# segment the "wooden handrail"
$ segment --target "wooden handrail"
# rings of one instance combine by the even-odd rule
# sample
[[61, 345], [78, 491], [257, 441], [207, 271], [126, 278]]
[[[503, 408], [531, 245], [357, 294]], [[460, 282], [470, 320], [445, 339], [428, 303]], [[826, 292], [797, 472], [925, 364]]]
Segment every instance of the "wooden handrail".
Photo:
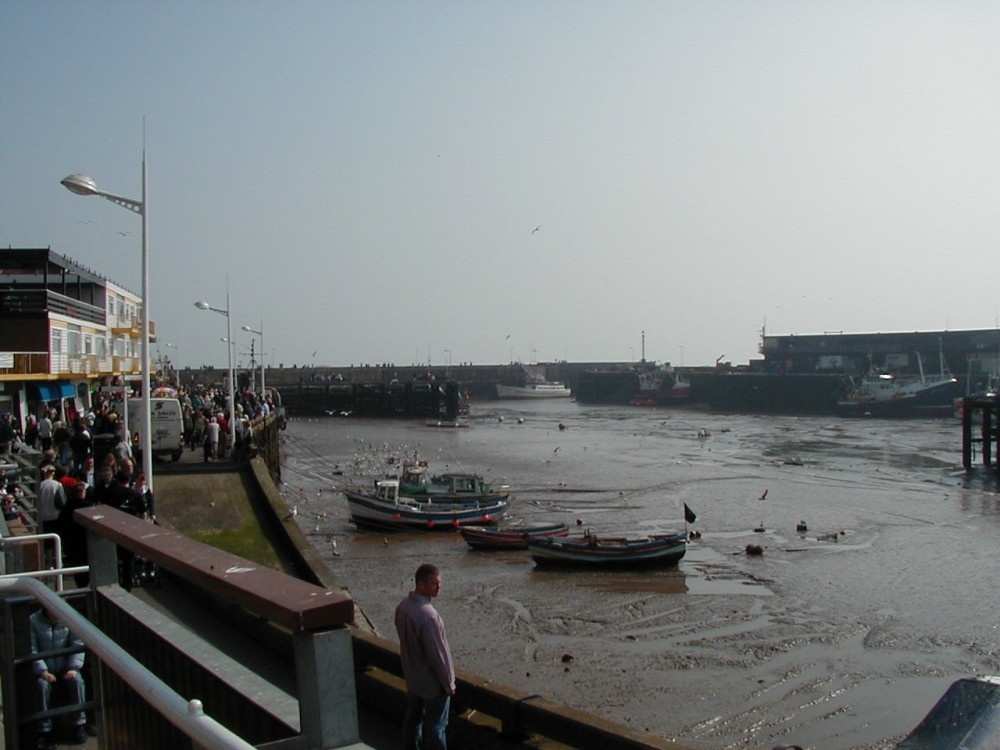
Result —
[[103, 505], [74, 511], [74, 519], [90, 531], [108, 539], [224, 601], [240, 606], [252, 613], [293, 631], [313, 631], [348, 625], [354, 620], [354, 604], [351, 598], [252, 562], [155, 525], [108, 506]]

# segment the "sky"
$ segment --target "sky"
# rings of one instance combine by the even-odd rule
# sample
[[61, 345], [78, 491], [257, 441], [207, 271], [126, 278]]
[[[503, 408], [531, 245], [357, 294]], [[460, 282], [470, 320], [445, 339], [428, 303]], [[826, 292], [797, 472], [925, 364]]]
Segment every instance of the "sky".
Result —
[[0, 247], [51, 247], [137, 293], [141, 288], [140, 217], [99, 198], [74, 196], [58, 183], [71, 172], [87, 173], [107, 192], [139, 200], [145, 147], [151, 315], [159, 338], [153, 349], [181, 366], [226, 365], [226, 319], [194, 306], [198, 299], [230, 311], [239, 363], [262, 343], [241, 326], [262, 330], [267, 365], [416, 364], [655, 360], [690, 366], [757, 358], [760, 335], [993, 328], [1000, 318], [996, 274], [1000, 234], [1000, 2], [840, 0], [513, 0], [429, 2], [173, 1], [169, 2], [4, 0], [0, 13]]

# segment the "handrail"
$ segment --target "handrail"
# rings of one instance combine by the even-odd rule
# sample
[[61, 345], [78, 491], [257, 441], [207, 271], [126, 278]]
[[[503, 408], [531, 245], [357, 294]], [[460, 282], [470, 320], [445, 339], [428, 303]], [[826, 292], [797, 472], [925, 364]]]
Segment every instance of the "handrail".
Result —
[[306, 632], [344, 626], [354, 620], [354, 603], [351, 598], [319, 586], [286, 576], [282, 573], [196, 541], [161, 526], [156, 526], [106, 505], [75, 510], [74, 520], [93, 532], [127, 549], [224, 601], [231, 602], [294, 632]]
[[106, 635], [42, 583], [32, 578], [18, 577], [11, 579], [0, 579], [0, 595], [23, 594], [31, 596], [52, 615], [61, 621], [108, 667], [175, 726], [197, 744], [209, 750], [255, 750], [253, 746], [204, 713], [201, 700], [196, 699], [186, 700], [171, 689], [154, 674], [140, 664]]
[[[54, 543], [54, 560], [62, 561], [62, 544], [60, 534], [52, 533], [42, 533], [11, 537], [4, 537], [0, 538], [0, 552], [8, 545], [18, 545], [30, 542], [44, 542], [51, 539]], [[52, 572], [57, 576], [56, 585], [58, 591], [63, 591], [63, 574], [66, 573], [66, 569], [53, 569]], [[84, 572], [74, 570], [70, 572]]]

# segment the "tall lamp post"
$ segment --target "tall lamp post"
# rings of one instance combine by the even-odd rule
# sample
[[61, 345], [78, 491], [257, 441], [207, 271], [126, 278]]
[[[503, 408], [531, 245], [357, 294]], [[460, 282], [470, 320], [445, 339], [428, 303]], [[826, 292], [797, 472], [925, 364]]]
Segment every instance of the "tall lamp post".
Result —
[[226, 438], [228, 447], [231, 434], [235, 438], [235, 382], [233, 352], [232, 318], [229, 292], [227, 288], [226, 308], [222, 309], [213, 307], [206, 301], [196, 301], [195, 306], [202, 310], [209, 310], [225, 316], [227, 320], [227, 341], [229, 373], [229, 434]]
[[265, 390], [265, 371], [264, 350], [263, 325], [261, 321], [261, 328], [258, 330], [254, 329], [247, 325], [242, 325], [242, 330], [260, 337], [260, 355], [261, 359], [260, 374], [260, 391], [263, 397]]
[[[174, 374], [177, 375], [177, 381], [178, 387], [180, 384], [177, 363], [171, 359], [172, 360], [168, 360], [172, 366], [168, 369]], [[164, 346], [170, 349], [174, 349], [176, 353], [173, 358], [175, 359], [179, 357], [179, 353], [177, 345], [172, 343], [165, 342]]]
[[142, 306], [142, 344], [141, 348], [142, 364], [142, 405], [143, 425], [140, 433], [143, 472], [146, 478], [148, 489], [153, 490], [150, 391], [150, 306], [149, 287], [147, 178], [145, 148], [143, 148], [141, 178], [141, 200], [136, 201], [99, 190], [94, 180], [87, 175], [74, 173], [61, 180], [61, 184], [75, 194], [86, 196], [100, 196], [141, 216], [142, 280], [141, 284]]

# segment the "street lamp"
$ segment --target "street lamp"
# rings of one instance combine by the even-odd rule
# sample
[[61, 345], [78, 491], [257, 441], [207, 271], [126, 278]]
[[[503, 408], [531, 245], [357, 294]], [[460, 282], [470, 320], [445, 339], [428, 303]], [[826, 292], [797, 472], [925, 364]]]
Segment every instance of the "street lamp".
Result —
[[209, 310], [225, 316], [227, 320], [227, 338], [222, 340], [227, 340], [229, 372], [229, 411], [230, 433], [227, 437], [227, 447], [229, 443], [230, 435], [235, 436], [235, 383], [233, 353], [232, 318], [229, 292], [227, 287], [226, 308], [222, 309], [213, 307], [206, 301], [197, 301], [194, 305], [201, 310]]
[[242, 330], [260, 337], [260, 355], [261, 359], [260, 374], [260, 390], [262, 397], [265, 391], [265, 374], [264, 351], [263, 326], [262, 321], [260, 330], [254, 329], [247, 325], [242, 325]]
[[[174, 349], [175, 351], [174, 359], [179, 358], [179, 353], [177, 345], [170, 343], [165, 342], [164, 346], [170, 349]], [[168, 371], [171, 371], [175, 374], [177, 374], [178, 368], [176, 362], [169, 359], [168, 360], [171, 366]], [[179, 378], [178, 380], [178, 386], [179, 384]]]
[[150, 392], [150, 308], [149, 287], [147, 175], [145, 149], [143, 147], [141, 177], [141, 201], [136, 201], [99, 190], [94, 180], [88, 176], [78, 173], [74, 173], [61, 180], [61, 184], [75, 194], [86, 196], [100, 196], [141, 216], [141, 238], [142, 272], [141, 292], [142, 298], [142, 404], [143, 426], [140, 434], [143, 470], [149, 490], [153, 489]]

